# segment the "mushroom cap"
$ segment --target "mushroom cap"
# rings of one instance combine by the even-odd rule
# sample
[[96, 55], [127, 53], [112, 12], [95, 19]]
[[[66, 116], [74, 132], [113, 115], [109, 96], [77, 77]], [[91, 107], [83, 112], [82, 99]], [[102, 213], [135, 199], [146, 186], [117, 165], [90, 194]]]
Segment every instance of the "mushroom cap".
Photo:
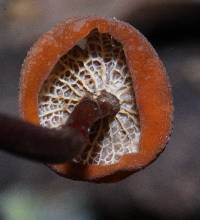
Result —
[[93, 29], [98, 29], [99, 32], [108, 33], [123, 45], [123, 49], [125, 54], [127, 63], [132, 79], [140, 121], [140, 133], [139, 150], [137, 153], [124, 155], [117, 163], [108, 165], [100, 165], [92, 164], [86, 165], [70, 162], [55, 165], [51, 164], [47, 166], [60, 175], [66, 177], [73, 179], [100, 182], [111, 182], [120, 180], [134, 172], [143, 168], [155, 160], [164, 149], [169, 139], [172, 130], [173, 112], [173, 105], [171, 91], [171, 87], [164, 67], [157, 54], [153, 48], [143, 35], [137, 29], [126, 23], [119, 20], [93, 16], [95, 17], [77, 17], [68, 19], [56, 26], [39, 38], [28, 53], [26, 58], [22, 67], [20, 85], [20, 95], [19, 99], [20, 111], [22, 118], [27, 121], [36, 125], [40, 124], [38, 112], [38, 95], [43, 84], [59, 59], [78, 43], [82, 39], [86, 37]]

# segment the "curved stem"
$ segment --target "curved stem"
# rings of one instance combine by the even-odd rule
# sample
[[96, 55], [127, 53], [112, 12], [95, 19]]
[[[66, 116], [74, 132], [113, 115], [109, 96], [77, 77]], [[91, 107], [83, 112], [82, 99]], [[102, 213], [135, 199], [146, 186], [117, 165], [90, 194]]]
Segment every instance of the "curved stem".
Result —
[[90, 129], [95, 122], [100, 119], [111, 115], [115, 114], [115, 109], [111, 100], [101, 98], [96, 100], [89, 96], [82, 99], [71, 114], [66, 124], [65, 124], [61, 130], [49, 129], [33, 125], [24, 121], [6, 115], [0, 114], [0, 124], [1, 128], [0, 137], [0, 149], [13, 154], [29, 159], [47, 163], [60, 163], [72, 159], [82, 151], [89, 140], [89, 135]]

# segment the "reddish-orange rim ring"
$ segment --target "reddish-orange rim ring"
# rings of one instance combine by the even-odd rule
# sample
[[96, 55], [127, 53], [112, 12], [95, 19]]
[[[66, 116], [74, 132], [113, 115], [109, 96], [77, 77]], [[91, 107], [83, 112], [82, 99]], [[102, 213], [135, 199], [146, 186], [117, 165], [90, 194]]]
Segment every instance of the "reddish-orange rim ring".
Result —
[[133, 27], [126, 23], [114, 19], [110, 19], [99, 17], [76, 17], [68, 20], [56, 26], [44, 35], [37, 41], [29, 52], [26, 58], [22, 68], [20, 86], [20, 109], [23, 119], [34, 124], [39, 125], [38, 108], [38, 94], [43, 83], [60, 57], [66, 53], [82, 39], [88, 35], [90, 31], [96, 28], [101, 32], [105, 32], [110, 34], [123, 45], [129, 69], [132, 75], [133, 83], [140, 120], [141, 134], [139, 148], [139, 152], [135, 154], [129, 154], [122, 157], [118, 163], [111, 165], [81, 165], [70, 162], [57, 165], [50, 165], [50, 168], [60, 175], [74, 179], [93, 181], [112, 181], [120, 179], [144, 167], [154, 160], [164, 148], [169, 138], [172, 129], [173, 111], [173, 106], [170, 86], [165, 69], [159, 58], [155, 51], [143, 35]]

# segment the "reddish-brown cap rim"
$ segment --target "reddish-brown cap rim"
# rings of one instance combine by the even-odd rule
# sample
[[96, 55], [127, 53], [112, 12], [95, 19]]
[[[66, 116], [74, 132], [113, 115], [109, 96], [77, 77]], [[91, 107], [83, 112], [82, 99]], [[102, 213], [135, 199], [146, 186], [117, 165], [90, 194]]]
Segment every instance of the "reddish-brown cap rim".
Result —
[[38, 111], [38, 94], [43, 83], [60, 57], [66, 53], [82, 39], [88, 35], [95, 27], [101, 32], [105, 32], [110, 34], [117, 40], [122, 43], [127, 60], [129, 69], [132, 75], [133, 83], [140, 120], [141, 134], [139, 148], [139, 152], [135, 154], [128, 154], [122, 157], [118, 163], [111, 165], [83, 165], [67, 162], [64, 164], [54, 165], [50, 165], [51, 169], [63, 176], [71, 178], [92, 181], [114, 181], [123, 178], [131, 173], [144, 167], [154, 160], [164, 148], [169, 138], [172, 129], [173, 111], [173, 107], [170, 84], [164, 67], [153, 48], [142, 34], [138, 32], [135, 28], [126, 23], [114, 19], [110, 19], [99, 17], [76, 17], [68, 20], [56, 26], [46, 33], [37, 41], [29, 52], [24, 62], [22, 69], [20, 87], [20, 109], [22, 116], [25, 120], [37, 125], [39, 124]]

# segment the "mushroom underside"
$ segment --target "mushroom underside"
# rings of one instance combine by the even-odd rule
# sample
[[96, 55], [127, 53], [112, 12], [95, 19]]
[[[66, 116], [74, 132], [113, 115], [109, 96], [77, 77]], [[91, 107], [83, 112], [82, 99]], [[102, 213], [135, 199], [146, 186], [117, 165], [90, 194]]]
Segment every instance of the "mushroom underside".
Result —
[[133, 86], [131, 75], [128, 68], [122, 44], [116, 40], [108, 33], [101, 33], [95, 28], [83, 39], [68, 52], [61, 57], [43, 84], [40, 91], [38, 99], [38, 112], [41, 126], [49, 128], [61, 129], [68, 119], [75, 107], [84, 96], [91, 95], [96, 99], [105, 91], [113, 95], [119, 100], [120, 108], [118, 112], [114, 117], [110, 117], [97, 121], [90, 131], [90, 141], [83, 152], [72, 160], [73, 163], [104, 165], [116, 164], [124, 155], [139, 152], [140, 129], [139, 118]]

